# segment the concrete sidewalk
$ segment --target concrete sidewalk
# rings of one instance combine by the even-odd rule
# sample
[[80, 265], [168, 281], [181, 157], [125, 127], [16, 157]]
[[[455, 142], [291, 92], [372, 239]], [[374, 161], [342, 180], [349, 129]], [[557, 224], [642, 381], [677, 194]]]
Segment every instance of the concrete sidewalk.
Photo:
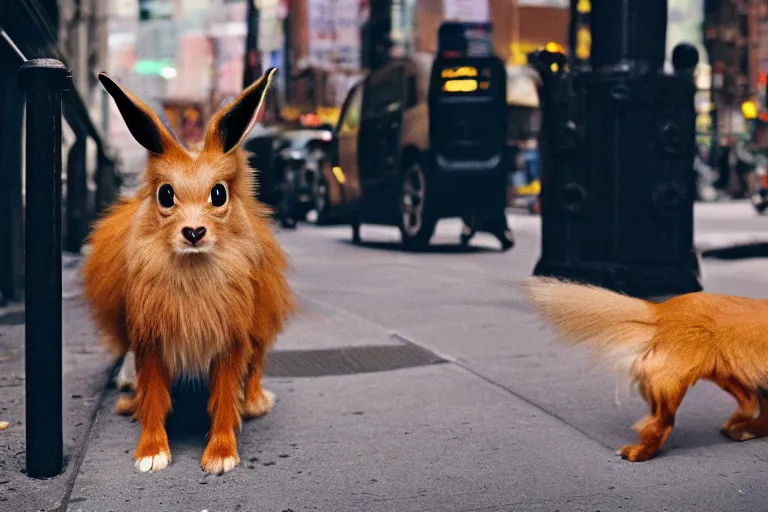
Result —
[[[278, 343], [271, 368], [267, 386], [279, 395], [275, 410], [263, 419], [245, 423], [239, 439], [241, 466], [223, 477], [208, 477], [198, 468], [207, 426], [204, 392], [180, 388], [175, 394], [175, 414], [169, 421], [173, 464], [158, 474], [138, 474], [130, 458], [138, 438], [138, 425], [111, 413], [117, 393], [105, 388], [110, 362], [93, 343], [94, 334], [78, 293], [77, 258], [69, 260], [65, 306], [66, 378], [65, 404], [67, 472], [51, 481], [33, 481], [23, 475], [23, 326], [0, 324], [0, 416], [13, 424], [0, 437], [0, 511], [63, 510], [74, 511], [415, 511], [762, 510], [768, 496], [765, 484], [768, 456], [766, 440], [734, 443], [719, 436], [718, 427], [733, 410], [734, 401], [710, 385], [698, 384], [685, 400], [675, 430], [661, 456], [647, 463], [629, 464], [613, 454], [621, 445], [636, 442], [630, 426], [645, 413], [645, 406], [634, 395], [615, 405], [613, 376], [589, 372], [584, 353], [553, 345], [551, 333], [534, 322], [520, 296], [502, 282], [508, 277], [530, 274], [538, 252], [536, 218], [511, 218], [518, 233], [518, 248], [501, 254], [490, 236], [478, 235], [469, 251], [457, 248], [459, 226], [454, 220], [440, 223], [432, 252], [411, 255], [398, 251], [396, 230], [364, 226], [362, 247], [349, 244], [349, 228], [300, 228], [278, 235], [293, 261], [292, 283], [304, 308]], [[768, 298], [768, 262], [759, 259], [737, 263], [705, 260], [706, 290]]]

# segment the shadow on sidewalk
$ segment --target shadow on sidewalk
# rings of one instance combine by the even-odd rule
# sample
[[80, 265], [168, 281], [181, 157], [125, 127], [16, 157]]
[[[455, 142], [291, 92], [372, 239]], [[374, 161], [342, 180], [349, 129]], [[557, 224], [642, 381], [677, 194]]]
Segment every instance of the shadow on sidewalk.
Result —
[[369, 249], [402, 253], [415, 252], [429, 254], [464, 254], [483, 253], [502, 252], [488, 247], [469, 245], [471, 246], [463, 246], [458, 243], [452, 244], [443, 243], [431, 244], [422, 250], [414, 251], [409, 251], [403, 248], [400, 242], [388, 241], [363, 241], [358, 244], [353, 244], [351, 240], [345, 239], [339, 239], [338, 242], [342, 244]]
[[741, 245], [737, 245], [729, 247], [705, 250], [701, 252], [702, 258], [710, 258], [727, 260], [731, 260], [753, 258], [761, 258], [768, 257], [768, 242], [764, 243], [756, 243]]

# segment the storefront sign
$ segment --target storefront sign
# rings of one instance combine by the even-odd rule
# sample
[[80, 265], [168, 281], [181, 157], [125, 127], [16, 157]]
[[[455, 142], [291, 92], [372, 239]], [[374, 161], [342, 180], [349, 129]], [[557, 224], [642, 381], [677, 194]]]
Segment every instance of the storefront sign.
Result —
[[308, 0], [309, 61], [311, 65], [327, 69], [358, 69], [360, 65], [360, 0]]
[[488, 0], [444, 0], [444, 20], [459, 21], [484, 22], [489, 21], [489, 4]]

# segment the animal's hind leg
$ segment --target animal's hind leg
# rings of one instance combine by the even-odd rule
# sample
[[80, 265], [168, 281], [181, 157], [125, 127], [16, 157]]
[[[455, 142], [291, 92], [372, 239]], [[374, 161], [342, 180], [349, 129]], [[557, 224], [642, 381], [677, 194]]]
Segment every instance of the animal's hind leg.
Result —
[[119, 371], [114, 381], [118, 390], [123, 391], [131, 391], [136, 389], [136, 370], [135, 355], [133, 351], [130, 350], [126, 352]]
[[760, 411], [758, 416], [745, 424], [745, 431], [750, 434], [755, 438], [768, 436], [768, 399], [761, 396], [759, 398], [759, 405]]
[[722, 434], [736, 441], [743, 441], [766, 435], [768, 428], [768, 417], [766, 417], [766, 402], [764, 398], [759, 397], [756, 391], [744, 385], [734, 378], [718, 378], [714, 381], [725, 391], [732, 395], [736, 400], [739, 407], [719, 430]]
[[118, 399], [115, 406], [114, 412], [119, 415], [126, 416], [134, 415], [136, 413], [138, 405], [138, 400], [137, 395], [121, 395]]
[[[134, 391], [136, 387], [136, 365], [134, 352], [129, 350], [124, 357], [119, 372], [115, 379], [115, 385], [121, 391], [127, 392]], [[114, 410], [116, 414], [125, 416], [132, 415], [136, 412], [138, 404], [137, 395], [123, 394], [117, 400]]]
[[272, 408], [275, 401], [275, 395], [270, 391], [263, 388], [261, 382], [265, 353], [264, 349], [259, 345], [254, 347], [254, 351], [249, 363], [250, 369], [245, 386], [245, 396], [242, 414], [244, 418], [248, 419], [266, 415]]
[[640, 386], [643, 395], [650, 407], [650, 414], [639, 421], [634, 428], [639, 431], [640, 444], [635, 445], [625, 445], [618, 453], [623, 458], [633, 462], [647, 461], [659, 451], [672, 431], [675, 420], [675, 415], [689, 386], [682, 386], [675, 382], [676, 385], [650, 386], [646, 383]]

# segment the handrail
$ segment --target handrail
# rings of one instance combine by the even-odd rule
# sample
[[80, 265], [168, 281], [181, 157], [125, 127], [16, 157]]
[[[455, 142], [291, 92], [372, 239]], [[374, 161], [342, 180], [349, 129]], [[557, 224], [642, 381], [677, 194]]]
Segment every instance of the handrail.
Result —
[[0, 25], [0, 37], [6, 41], [16, 55], [19, 57], [20, 61], [25, 62], [28, 60], [21, 50], [14, 42], [3, 28]]
[[[66, 92], [62, 97], [64, 118], [76, 133], [85, 133], [94, 140], [99, 151], [106, 153], [106, 137], [93, 122], [80, 92], [75, 88]], [[51, 53], [43, 57], [52, 57], [67, 65], [69, 60], [67, 55], [59, 46], [55, 38], [55, 33], [52, 29], [53, 24], [37, 0], [19, 0], [19, 4], [27, 18], [39, 31], [44, 37], [47, 42], [46, 47]], [[27, 60], [24, 49], [19, 46], [1, 25], [2, 37], [20, 58], [20, 63]]]
[[19, 5], [26, 11], [28, 17], [38, 30], [46, 39], [49, 45], [53, 46], [55, 57], [60, 60], [64, 61], [65, 55], [57, 45], [57, 29], [52, 21], [47, 14], [45, 9], [40, 4], [37, 0], [17, 0]]
[[[67, 177], [65, 245], [68, 251], [79, 252], [91, 219], [98, 216], [116, 197], [121, 181], [119, 174], [119, 157], [107, 144], [106, 138], [92, 118], [82, 96], [74, 87], [61, 94], [61, 112], [63, 118], [75, 133], [77, 139], [68, 152], [67, 163]], [[60, 61], [67, 61], [56, 42], [50, 40], [50, 21], [37, 0], [23, 0], [17, 4], [11, 16], [4, 17], [5, 26], [0, 26], [0, 45], [7, 44], [11, 50], [11, 60], [15, 54], [21, 64], [38, 57], [54, 55]], [[93, 177], [96, 187], [93, 206], [87, 208], [84, 198], [88, 197], [87, 188], [88, 173], [82, 151], [89, 137], [96, 145], [97, 161]], [[29, 31], [40, 32], [27, 37], [18, 36], [14, 41], [14, 33], [25, 34]]]

